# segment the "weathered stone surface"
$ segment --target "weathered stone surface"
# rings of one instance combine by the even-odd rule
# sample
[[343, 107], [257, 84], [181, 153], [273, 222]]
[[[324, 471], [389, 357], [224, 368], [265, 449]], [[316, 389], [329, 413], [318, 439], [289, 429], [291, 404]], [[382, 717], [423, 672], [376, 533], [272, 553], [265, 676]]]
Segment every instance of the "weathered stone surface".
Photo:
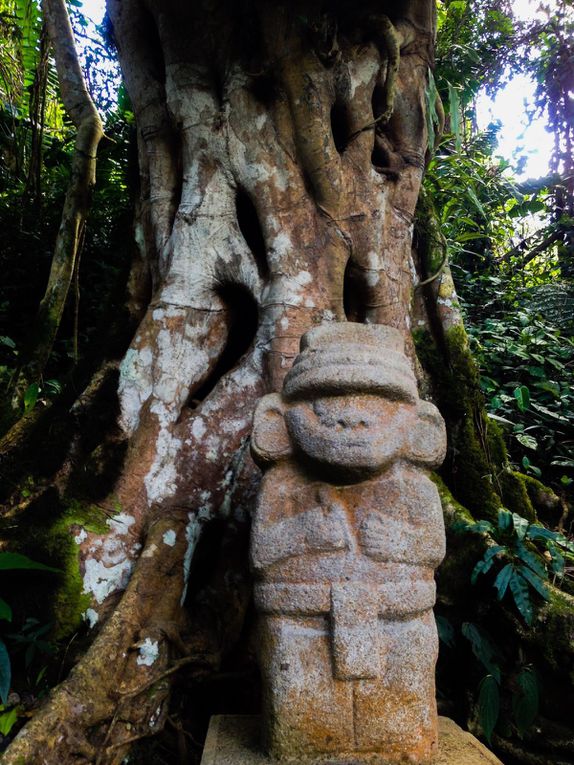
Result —
[[419, 400], [415, 379], [403, 349], [401, 333], [388, 327], [335, 323], [315, 329], [303, 337], [302, 350], [285, 380], [283, 393], [263, 397], [256, 410], [252, 440], [253, 457], [266, 469], [253, 522], [251, 550], [256, 605], [261, 615], [259, 647], [264, 696], [262, 740], [271, 757], [284, 762], [325, 761], [333, 763], [428, 763], [437, 750], [437, 723], [434, 676], [438, 640], [432, 610], [435, 600], [434, 571], [444, 556], [445, 543], [441, 506], [437, 490], [424, 471], [441, 463], [446, 445], [443, 420], [433, 404]]
[[[260, 718], [256, 716], [216, 716], [211, 720], [203, 754], [201, 765], [273, 765], [273, 761], [262, 751], [260, 743]], [[438, 726], [439, 734], [439, 750], [431, 765], [502, 765], [501, 761], [470, 733], [464, 731], [448, 718], [440, 717]], [[355, 760], [347, 759], [344, 765], [354, 765]], [[323, 765], [333, 761], [328, 758], [323, 760]], [[302, 765], [306, 765], [305, 761], [297, 760]], [[386, 761], [379, 759], [377, 765]]]

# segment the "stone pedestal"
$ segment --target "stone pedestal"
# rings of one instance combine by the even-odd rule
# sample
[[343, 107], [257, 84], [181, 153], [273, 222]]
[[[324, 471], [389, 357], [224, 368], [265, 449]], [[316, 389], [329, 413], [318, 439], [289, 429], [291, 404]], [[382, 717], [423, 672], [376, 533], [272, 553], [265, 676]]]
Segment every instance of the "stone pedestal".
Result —
[[[260, 747], [260, 718], [256, 716], [214, 716], [211, 720], [203, 754], [201, 765], [274, 765], [279, 762], [271, 759], [263, 753]], [[439, 717], [439, 754], [432, 760], [432, 765], [504, 765], [501, 761], [496, 757], [472, 735], [464, 731], [449, 718]], [[340, 761], [328, 757], [307, 762], [299, 759], [291, 765], [330, 765], [334, 763], [342, 765]], [[384, 760], [379, 757], [373, 761], [373, 765], [384, 765]], [[343, 765], [354, 765], [353, 760], [348, 760]]]

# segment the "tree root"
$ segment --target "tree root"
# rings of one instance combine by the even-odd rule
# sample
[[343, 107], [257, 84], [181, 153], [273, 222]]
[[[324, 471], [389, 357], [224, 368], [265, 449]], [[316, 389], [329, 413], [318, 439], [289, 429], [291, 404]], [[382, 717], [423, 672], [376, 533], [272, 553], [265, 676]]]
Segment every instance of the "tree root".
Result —
[[[170, 688], [169, 678], [184, 665], [203, 661], [197, 657], [188, 657], [169, 668], [169, 646], [161, 625], [181, 619], [180, 602], [184, 587], [183, 560], [187, 545], [185, 532], [187, 514], [165, 511], [159, 519], [151, 525], [145, 547], [129, 584], [118, 606], [88, 650], [66, 680], [53, 690], [45, 703], [11, 744], [3, 758], [4, 765], [16, 765], [23, 762], [43, 765], [98, 762], [102, 765], [120, 763], [129, 747], [129, 739], [157, 732]], [[172, 547], [163, 542], [164, 533], [175, 530], [176, 542]]]

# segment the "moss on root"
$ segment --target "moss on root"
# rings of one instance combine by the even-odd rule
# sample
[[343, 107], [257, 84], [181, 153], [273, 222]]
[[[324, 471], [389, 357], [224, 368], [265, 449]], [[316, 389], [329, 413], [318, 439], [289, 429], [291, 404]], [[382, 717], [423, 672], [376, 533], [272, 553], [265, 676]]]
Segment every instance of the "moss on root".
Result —
[[565, 521], [564, 513], [568, 514], [568, 508], [553, 490], [534, 477], [517, 473], [524, 485], [529, 498], [539, 520], [551, 527], [555, 527], [559, 524], [560, 520]]
[[534, 523], [538, 520], [539, 510], [545, 516], [557, 515], [561, 500], [550, 489], [531, 477], [510, 469], [503, 433], [499, 426], [486, 415], [483, 396], [479, 384], [479, 372], [471, 353], [464, 326], [455, 326], [444, 332], [444, 349], [439, 349], [427, 332], [418, 332], [413, 335], [420, 361], [435, 381], [437, 403], [446, 421], [449, 438], [449, 451], [441, 472], [457, 499], [479, 519], [496, 520], [498, 509], [503, 506]]
[[55, 594], [52, 608], [55, 622], [54, 637], [58, 640], [70, 635], [81, 625], [82, 615], [90, 604], [90, 596], [83, 592], [83, 583], [79, 563], [79, 547], [76, 538], [82, 530], [98, 533], [103, 533], [110, 530], [105, 521], [107, 516], [97, 507], [85, 505], [76, 500], [72, 500], [52, 526], [46, 530], [44, 538], [44, 548], [54, 563], [62, 569], [63, 573]]
[[474, 522], [474, 518], [467, 508], [465, 507], [456, 500], [444, 481], [437, 473], [432, 473], [430, 477], [437, 488], [440, 498], [447, 529], [454, 523], [458, 521]]
[[90, 603], [90, 598], [83, 590], [83, 583], [79, 563], [79, 547], [76, 538], [82, 530], [100, 533], [108, 531], [107, 516], [100, 508], [91, 506], [74, 499], [64, 503], [54, 491], [48, 491], [41, 499], [30, 506], [18, 527], [27, 530], [25, 540], [20, 535], [10, 545], [12, 549], [17, 549], [35, 559], [59, 569], [62, 573], [58, 575], [46, 575], [36, 579], [32, 588], [24, 593], [20, 607], [23, 617], [33, 614], [54, 623], [52, 636], [57, 640], [66, 639], [82, 625], [82, 615]]
[[511, 511], [520, 515], [532, 523], [537, 521], [537, 515], [527, 489], [527, 483], [528, 477], [515, 471], [510, 470], [506, 470], [501, 473], [499, 479], [502, 491], [502, 499], [505, 507]]
[[447, 607], [459, 602], [466, 602], [471, 585], [470, 580], [471, 572], [484, 551], [484, 543], [480, 535], [462, 534], [452, 530], [455, 524], [462, 522], [471, 522], [475, 520], [469, 510], [459, 503], [454, 497], [440, 476], [435, 473], [430, 476], [438, 489], [445, 521], [447, 540], [447, 554], [437, 572], [438, 598], [440, 604]]
[[501, 503], [498, 477], [507, 462], [507, 454], [502, 433], [496, 424], [485, 415], [483, 398], [479, 385], [479, 373], [470, 351], [466, 332], [462, 326], [454, 326], [444, 334], [444, 349], [437, 348], [430, 335], [425, 332], [415, 333], [414, 339], [418, 357], [435, 382], [438, 405], [446, 421], [449, 435], [449, 450], [443, 471], [446, 481], [459, 501], [479, 518], [495, 519]]

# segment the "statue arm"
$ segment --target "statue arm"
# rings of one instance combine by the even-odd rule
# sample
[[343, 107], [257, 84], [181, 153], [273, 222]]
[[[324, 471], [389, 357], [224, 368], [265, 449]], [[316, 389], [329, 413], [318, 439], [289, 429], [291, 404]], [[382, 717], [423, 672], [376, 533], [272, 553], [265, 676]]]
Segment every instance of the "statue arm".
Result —
[[264, 568], [285, 559], [307, 553], [345, 549], [348, 545], [349, 534], [344, 508], [335, 504], [325, 508], [320, 506], [274, 522], [267, 522], [262, 518], [255, 521], [252, 538], [252, 561], [256, 569]]

